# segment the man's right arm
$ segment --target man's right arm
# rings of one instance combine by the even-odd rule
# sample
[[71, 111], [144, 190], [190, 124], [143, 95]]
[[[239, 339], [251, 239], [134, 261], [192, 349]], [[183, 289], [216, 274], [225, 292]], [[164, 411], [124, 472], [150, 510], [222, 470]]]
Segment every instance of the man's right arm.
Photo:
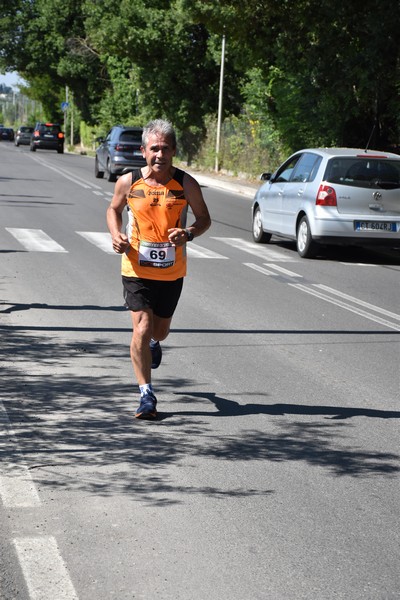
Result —
[[127, 236], [121, 232], [123, 222], [122, 215], [124, 209], [127, 203], [127, 199], [129, 191], [131, 178], [131, 174], [129, 173], [119, 178], [115, 186], [113, 197], [107, 211], [107, 225], [111, 235], [113, 248], [115, 252], [121, 254], [126, 250], [129, 245], [129, 241]]

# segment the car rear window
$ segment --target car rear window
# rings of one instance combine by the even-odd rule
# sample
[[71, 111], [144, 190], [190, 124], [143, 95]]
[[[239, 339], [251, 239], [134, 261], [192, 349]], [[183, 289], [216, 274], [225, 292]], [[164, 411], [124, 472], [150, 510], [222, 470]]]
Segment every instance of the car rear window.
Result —
[[366, 188], [385, 189], [392, 189], [400, 187], [400, 159], [396, 160], [373, 158], [368, 157], [364, 158], [354, 157], [336, 157], [328, 161], [324, 177], [324, 180], [330, 183], [337, 183], [350, 186]]
[[59, 125], [48, 124], [44, 125], [40, 125], [39, 130], [42, 132], [57, 133], [61, 131], [61, 129]]
[[141, 132], [133, 131], [125, 131], [121, 133], [120, 137], [120, 141], [127, 142], [133, 142], [141, 144], [142, 139], [142, 135]]

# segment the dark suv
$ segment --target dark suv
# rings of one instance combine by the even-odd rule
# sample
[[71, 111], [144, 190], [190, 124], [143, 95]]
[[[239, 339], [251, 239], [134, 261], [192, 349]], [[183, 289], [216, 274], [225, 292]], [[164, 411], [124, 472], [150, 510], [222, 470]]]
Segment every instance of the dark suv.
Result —
[[117, 125], [111, 128], [105, 139], [97, 138], [100, 145], [96, 150], [95, 165], [95, 178], [102, 178], [106, 173], [107, 180], [111, 182], [115, 182], [118, 175], [131, 171], [135, 168], [145, 166], [145, 160], [140, 149], [142, 141], [142, 128]]
[[30, 146], [30, 151], [36, 151], [37, 148], [42, 149], [50, 149], [57, 150], [58, 153], [64, 153], [64, 142], [65, 138], [60, 125], [55, 123], [46, 123], [38, 122], [35, 126], [31, 139]]
[[0, 140], [14, 141], [14, 130], [11, 128], [6, 128], [2, 126], [0, 128]]

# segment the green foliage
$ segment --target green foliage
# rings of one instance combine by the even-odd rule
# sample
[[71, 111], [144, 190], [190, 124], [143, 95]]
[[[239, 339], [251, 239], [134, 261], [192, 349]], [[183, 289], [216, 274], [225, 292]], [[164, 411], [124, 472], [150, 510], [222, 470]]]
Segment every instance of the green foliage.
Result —
[[[285, 157], [284, 150], [277, 133], [272, 124], [260, 119], [256, 119], [249, 113], [243, 113], [239, 116], [233, 116], [225, 119], [222, 126], [219, 159], [219, 164], [222, 169], [236, 176], [245, 175], [256, 180], [263, 171], [273, 171]], [[214, 115], [208, 115], [206, 119], [207, 136], [198, 154], [196, 164], [212, 171], [215, 166], [217, 125], [217, 121]]]
[[0, 50], [0, 68], [18, 71], [28, 83], [26, 94], [42, 103], [46, 119], [62, 120], [61, 103], [65, 98], [65, 85], [71, 89], [78, 118], [104, 132], [115, 123], [142, 125], [151, 118], [163, 117], [172, 121], [177, 129], [183, 159], [192, 161], [200, 147], [207, 161], [211, 160], [212, 144], [202, 142], [213, 139], [218, 100], [222, 35], [227, 36], [223, 104], [223, 163], [237, 164], [242, 169], [246, 154], [251, 165], [243, 169], [249, 171], [285, 152], [312, 145], [342, 145], [365, 146], [374, 126], [372, 145], [378, 149], [398, 145], [400, 118], [399, 82], [400, 78], [400, 3], [390, 0], [357, 0], [322, 2], [318, 0], [219, 0], [45, 0], [0, 0], [0, 28], [2, 35]]
[[116, 124], [133, 125], [141, 125], [141, 117], [139, 103], [139, 85], [138, 81], [137, 70], [128, 58], [120, 59], [114, 57], [108, 56], [105, 60], [110, 80], [110, 87], [106, 89], [102, 99], [99, 103], [96, 118], [97, 122], [101, 123], [104, 135], [111, 126]]

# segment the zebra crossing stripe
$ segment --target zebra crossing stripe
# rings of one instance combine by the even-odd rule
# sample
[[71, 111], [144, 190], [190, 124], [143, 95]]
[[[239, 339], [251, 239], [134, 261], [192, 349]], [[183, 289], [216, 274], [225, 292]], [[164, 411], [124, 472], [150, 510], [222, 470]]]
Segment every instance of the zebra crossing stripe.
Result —
[[[281, 267], [272, 266], [270, 263], [282, 262], [297, 262], [295, 259], [276, 250], [259, 244], [249, 242], [241, 238], [234, 238], [212, 237], [211, 238], [236, 249], [253, 255], [264, 260], [266, 265], [276, 269], [289, 276], [297, 276], [290, 271], [286, 271]], [[16, 228], [5, 228], [27, 251], [68, 253], [68, 251], [55, 241], [42, 230], [38, 229]], [[76, 233], [101, 250], [106, 253], [118, 256], [113, 250], [111, 235], [107, 232], [98, 232], [76, 231]], [[229, 260], [229, 257], [195, 243], [191, 243], [186, 246], [188, 258], [208, 259]]]
[[297, 262], [297, 259], [287, 255], [287, 256], [273, 248], [261, 244], [257, 244], [240, 238], [218, 237], [213, 237], [211, 238], [226, 244], [238, 250], [240, 250], [256, 256], [268, 262]]
[[39, 506], [41, 503], [37, 490], [23, 457], [20, 451], [15, 433], [12, 428], [4, 404], [0, 400], [0, 446], [7, 447], [12, 457], [9, 461], [0, 463], [0, 496], [3, 506], [10, 508], [32, 507]]
[[69, 252], [51, 238], [43, 231], [39, 229], [5, 228], [27, 251], [46, 252], [51, 252], [66, 253]]
[[[105, 232], [91, 232], [77, 231], [76, 233], [105, 252], [118, 256], [114, 251], [112, 247], [112, 239], [110, 234]], [[187, 254], [192, 258], [221, 259], [227, 259], [229, 258], [196, 244], [187, 244]]]
[[28, 590], [29, 598], [33, 600], [78, 600], [78, 596], [70, 578], [67, 568], [62, 557], [55, 538], [52, 536], [36, 536], [34, 537], [18, 537], [13, 540]]
[[106, 253], [111, 254], [118, 256], [114, 251], [112, 245], [112, 240], [111, 235], [107, 232], [91, 232], [77, 231], [76, 233], [78, 234], [91, 243]]
[[220, 259], [227, 259], [229, 258], [218, 253], [208, 249], [196, 244], [191, 243], [186, 246], [188, 256], [192, 258]]

